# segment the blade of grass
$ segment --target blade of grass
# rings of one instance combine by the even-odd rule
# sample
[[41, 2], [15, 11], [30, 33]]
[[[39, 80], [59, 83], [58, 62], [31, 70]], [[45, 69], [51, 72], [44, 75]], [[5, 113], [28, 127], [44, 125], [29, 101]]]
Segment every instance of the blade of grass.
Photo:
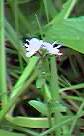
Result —
[[[22, 1], [24, 0], [20, 0], [16, 2], [18, 2], [18, 4], [24, 4], [30, 2], [32, 0], [26, 0]], [[5, 4], [9, 4], [8, 3], [6, 0]]]
[[69, 8], [67, 5], [68, 9], [66, 7], [67, 11], [65, 13], [64, 19], [68, 18], [71, 12], [77, 1], [78, 0], [72, 0], [70, 3]]
[[[30, 84], [36, 76], [32, 77], [31, 73], [32, 74], [33, 71], [36, 66], [38, 59], [38, 57], [33, 57], [30, 59], [30, 63], [29, 64], [25, 69], [23, 73], [18, 81], [15, 85], [12, 91], [11, 98], [10, 96], [10, 101], [2, 111], [1, 110], [0, 116], [0, 120], [2, 120], [3, 119], [5, 115], [11, 107], [12, 105], [13, 107], [13, 104], [19, 99], [17, 99], [20, 94], [21, 96], [21, 93], [25, 90], [23, 88], [25, 84], [25, 81], [28, 80], [28, 85], [30, 85]], [[30, 76], [31, 75], [31, 78]]]
[[27, 136], [25, 134], [21, 133], [8, 131], [3, 129], [0, 129], [0, 136]]
[[60, 123], [55, 125], [51, 128], [40, 134], [39, 136], [43, 136], [47, 135], [51, 133], [51, 135], [53, 131], [56, 130], [57, 127], [57, 129], [70, 122], [74, 119], [74, 117], [70, 117], [72, 118], [69, 118], [66, 120]]
[[68, 0], [63, 6], [63, 8], [59, 14], [57, 15], [56, 16], [50, 23], [51, 24], [57, 22], [55, 23], [59, 22], [58, 23], [64, 19], [67, 19], [68, 18], [70, 14], [73, 9], [73, 8], [75, 5], [77, 1], [78, 0]]
[[47, 21], [48, 23], [49, 21], [49, 15], [48, 11], [47, 2], [46, 0], [43, 0], [45, 10]]
[[[33, 128], [49, 128], [49, 122], [47, 117], [37, 118], [39, 117], [35, 118], [37, 117], [24, 117], [20, 116], [14, 117], [9, 114], [6, 114], [6, 118], [8, 121], [14, 125], [18, 126], [18, 127]], [[46, 134], [49, 133], [53, 132], [55, 130], [57, 130], [55, 129], [60, 127], [60, 129], [63, 125], [63, 128], [65, 124], [65, 126], [69, 124], [69, 122], [70, 122], [75, 119], [75, 116], [69, 115], [71, 116], [66, 116], [63, 118], [61, 118], [61, 121], [57, 124], [53, 125], [54, 126], [50, 129], [47, 130], [50, 130], [46, 132]], [[80, 117], [84, 115], [84, 110], [81, 114], [80, 112]], [[54, 124], [54, 119], [52, 116], [52, 123]]]
[[23, 51], [23, 49], [21, 45], [22, 45], [22, 43], [18, 36], [16, 32], [12, 27], [9, 22], [5, 19], [5, 24], [6, 34], [7, 40], [9, 40], [12, 45], [19, 53], [23, 58], [26, 62], [27, 60]]
[[39, 136], [39, 133], [36, 132], [32, 130], [20, 127], [17, 127], [16, 129], [27, 134], [29, 134], [33, 136]]
[[18, 20], [19, 22], [18, 18], [19, 18], [18, 14], [19, 16], [18, 11], [18, 4], [17, 0], [15, 0], [14, 3], [14, 10], [15, 22], [15, 29], [18, 34], [19, 30], [19, 23]]
[[5, 41], [4, 43], [5, 39], [5, 35], [4, 24], [4, 0], [1, 0], [0, 3], [0, 91], [5, 95], [2, 95], [2, 108], [3, 110], [7, 103], [7, 90], [6, 75], [6, 64], [5, 49]]
[[[63, 120], [65, 121], [61, 121], [61, 123], [55, 125], [51, 128], [40, 134], [39, 136], [44, 136], [51, 133], [57, 128], [61, 128], [63, 126], [64, 128], [65, 123], [67, 126], [67, 124], [75, 119], [75, 116], [71, 117], [68, 117], [70, 118]], [[84, 115], [84, 112], [80, 113], [79, 117], [80, 117]]]
[[[22, 23], [24, 27], [25, 31], [26, 29], [28, 33], [29, 31], [30, 35], [32, 30], [30, 29], [32, 29], [31, 26], [31, 23], [30, 25], [27, 19], [23, 13], [21, 11], [19, 7], [18, 7], [18, 14], [19, 24], [19, 28], [21, 23]], [[14, 5], [17, 5], [13, 3], [15, 2], [10, 0], [8, 2], [8, 3], [10, 7], [10, 9], [12, 13], [11, 13], [13, 17], [15, 13], [15, 9], [16, 11], [17, 9], [16, 10]], [[17, 1], [17, 3], [18, 3], [18, 2]], [[17, 14], [17, 13], [16, 12], [16, 14]], [[17, 7], [16, 7], [16, 8], [17, 8]]]
[[66, 87], [59, 90], [60, 92], [60, 93], [64, 91], [75, 89], [77, 89], [84, 88], [84, 83], [82, 83], [75, 85], [71, 85], [70, 87]]
[[41, 35], [41, 39], [43, 37], [43, 33], [41, 25], [39, 20], [37, 14], [35, 14], [36, 20], [38, 25], [39, 31]]
[[[35, 72], [29, 79], [27, 82], [28, 83], [26, 83], [22, 86], [21, 87], [20, 89], [19, 87], [19, 93], [11, 100], [10, 98], [10, 101], [5, 108], [1, 111], [0, 115], [0, 119], [2, 122], [2, 120], [6, 114], [9, 110], [10, 110], [11, 106], [12, 108], [14, 103], [15, 105], [18, 100], [19, 94], [20, 96], [22, 92], [23, 93], [26, 87], [27, 89], [29, 85], [33, 82], [37, 75], [36, 74]], [[10, 119], [7, 120], [10, 121]], [[6, 117], [7, 119], [7, 116]]]
[[70, 100], [68, 99], [73, 100], [74, 100], [82, 102], [84, 101], [84, 99], [80, 97], [74, 96], [70, 96], [66, 95], [61, 97], [67, 100]]
[[15, 85], [13, 89], [13, 91], [11, 95], [11, 99], [13, 99], [13, 97], [15, 97], [18, 93], [18, 88], [22, 88], [21, 87], [24, 83], [29, 77], [32, 72], [36, 66], [37, 63], [39, 59], [38, 57], [32, 56], [34, 57], [30, 58], [29, 63], [23, 72], [20, 78]]
[[75, 119], [73, 121], [71, 126], [70, 133], [72, 136], [72, 133], [76, 124], [78, 119], [79, 119], [80, 115], [83, 110], [84, 106], [84, 101], [83, 101], [79, 108], [79, 109], [76, 115], [75, 114]]
[[[18, 35], [19, 33], [19, 20], [18, 7], [18, 1], [16, 0], [14, 2], [14, 10], [15, 22], [15, 29], [17, 33]], [[19, 62], [21, 71], [23, 71], [23, 63], [22, 58], [19, 52], [18, 54]]]

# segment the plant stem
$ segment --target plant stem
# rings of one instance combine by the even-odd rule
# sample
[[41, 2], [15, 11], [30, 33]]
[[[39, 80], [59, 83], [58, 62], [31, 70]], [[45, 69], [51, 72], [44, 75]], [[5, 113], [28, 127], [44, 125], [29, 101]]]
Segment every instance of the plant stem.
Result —
[[64, 17], [64, 19], [67, 19], [69, 16], [76, 3], [78, 1], [76, 0], [72, 0], [71, 4], [68, 9]]
[[2, 98], [2, 108], [3, 110], [6, 105], [7, 103], [7, 88], [6, 77], [7, 79], [6, 74], [6, 64], [5, 49], [5, 44], [4, 39], [5, 35], [4, 24], [4, 0], [1, 0], [0, 3], [0, 90], [2, 93], [3, 94], [1, 100]]
[[48, 116], [49, 126], [50, 129], [52, 126], [52, 122], [51, 118], [50, 107], [49, 109], [50, 105], [51, 104], [47, 103], [48, 112]]
[[[59, 102], [59, 91], [58, 78], [56, 64], [56, 57], [54, 56], [53, 55], [50, 59], [51, 73], [51, 81], [50, 79], [51, 90], [52, 102], [53, 100], [52, 104], [57, 102], [58, 104]], [[54, 124], [58, 124], [60, 120], [60, 116], [59, 109], [55, 111], [57, 112], [54, 113]], [[55, 136], [60, 136], [61, 129], [59, 127], [56, 131], [55, 129]]]
[[56, 59], [53, 55], [50, 59], [51, 73], [51, 78], [50, 82], [51, 88], [51, 93], [53, 101], [59, 101], [59, 92], [58, 79], [57, 71], [56, 64]]

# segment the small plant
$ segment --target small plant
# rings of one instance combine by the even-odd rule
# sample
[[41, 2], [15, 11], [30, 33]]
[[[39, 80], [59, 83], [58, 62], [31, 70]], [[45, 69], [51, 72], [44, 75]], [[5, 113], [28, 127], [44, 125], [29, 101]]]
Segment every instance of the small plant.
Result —
[[[18, 136], [68, 136], [80, 136], [84, 135], [84, 131], [83, 129], [84, 125], [83, 121], [84, 111], [84, 102], [83, 98], [84, 78], [83, 79], [84, 71], [84, 45], [83, 47], [84, 41], [84, 16], [74, 17], [68, 17], [73, 14], [72, 9], [73, 11], [74, 7], [78, 2], [75, 0], [68, 0], [63, 4], [63, 0], [59, 0], [57, 5], [56, 0], [39, 0], [35, 1], [29, 0], [6, 0], [8, 1], [1, 0], [0, 5], [0, 136]], [[23, 37], [26, 39], [23, 41]], [[7, 15], [4, 14], [7, 13]]]

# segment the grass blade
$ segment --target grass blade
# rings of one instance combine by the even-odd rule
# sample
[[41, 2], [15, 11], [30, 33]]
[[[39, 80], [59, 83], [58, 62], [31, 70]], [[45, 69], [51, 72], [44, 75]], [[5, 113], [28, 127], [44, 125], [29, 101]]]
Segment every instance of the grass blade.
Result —
[[7, 101], [7, 91], [6, 76], [6, 65], [5, 50], [5, 44], [4, 39], [5, 35], [4, 24], [4, 0], [1, 0], [0, 3], [0, 91], [5, 95], [2, 95], [2, 107], [3, 109], [5, 105], [6, 107]]

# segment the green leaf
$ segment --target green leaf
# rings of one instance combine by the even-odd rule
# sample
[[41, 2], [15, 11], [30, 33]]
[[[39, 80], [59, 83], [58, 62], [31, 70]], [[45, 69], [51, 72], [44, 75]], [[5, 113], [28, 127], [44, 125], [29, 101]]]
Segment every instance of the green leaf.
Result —
[[45, 40], [52, 41], [52, 42], [56, 41], [60, 41], [58, 42], [64, 44], [64, 46], [66, 46], [82, 53], [84, 53], [84, 17], [78, 17], [76, 18], [64, 19], [63, 21], [57, 24], [55, 24], [55, 23], [50, 26], [47, 27], [45, 31]]
[[60, 112], [66, 112], [67, 109], [64, 105], [57, 102], [53, 102], [49, 104], [50, 108], [50, 112], [53, 113], [57, 111], [58, 110]]
[[30, 100], [32, 101], [28, 101], [30, 102], [28, 103], [41, 113], [45, 115], [48, 113], [47, 105], [39, 101], [34, 100]]
[[25, 134], [17, 133], [11, 132], [1, 129], [0, 130], [0, 136], [25, 136]]
[[59, 14], [51, 21], [52, 23], [57, 22], [58, 22], [58, 23], [64, 19], [66, 19], [70, 14], [74, 6], [77, 1], [78, 0], [68, 0], [63, 6], [63, 8]]
[[36, 87], [38, 88], [42, 88], [44, 81], [44, 79], [40, 76], [39, 76], [36, 81]]
[[[29, 101], [29, 104], [32, 106], [38, 111], [44, 115], [48, 115], [48, 109], [47, 104], [44, 103], [39, 101], [34, 100], [30, 100], [32, 101]], [[67, 108], [61, 104], [59, 103], [49, 103], [50, 108], [49, 106], [50, 112], [51, 113], [53, 113], [57, 111], [58, 110], [61, 112], [66, 112]]]

